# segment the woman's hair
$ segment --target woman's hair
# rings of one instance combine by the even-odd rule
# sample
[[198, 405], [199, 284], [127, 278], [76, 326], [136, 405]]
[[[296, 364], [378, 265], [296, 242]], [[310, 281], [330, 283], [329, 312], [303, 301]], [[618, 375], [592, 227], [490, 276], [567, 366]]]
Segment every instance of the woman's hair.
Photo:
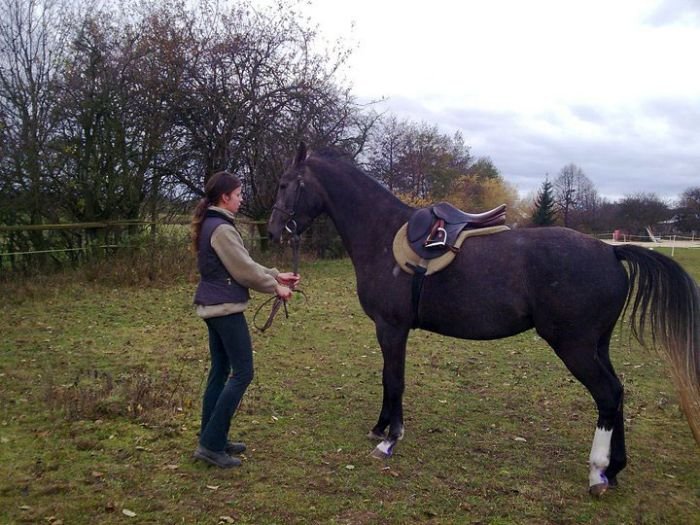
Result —
[[212, 175], [205, 184], [204, 191], [204, 196], [198, 203], [194, 211], [191, 223], [191, 231], [192, 247], [195, 254], [198, 250], [199, 240], [202, 224], [206, 215], [206, 211], [210, 206], [218, 204], [222, 196], [230, 193], [241, 186], [241, 181], [237, 176], [225, 171], [221, 171]]

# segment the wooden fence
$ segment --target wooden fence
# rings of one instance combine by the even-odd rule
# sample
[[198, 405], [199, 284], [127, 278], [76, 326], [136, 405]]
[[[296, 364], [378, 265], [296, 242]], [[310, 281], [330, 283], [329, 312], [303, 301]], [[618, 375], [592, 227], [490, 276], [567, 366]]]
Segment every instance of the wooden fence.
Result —
[[[155, 242], [181, 245], [184, 249], [189, 243], [189, 218], [157, 222], [133, 220], [76, 223], [15, 225], [0, 225], [0, 272], [29, 269], [48, 265], [59, 266], [65, 264], [77, 264], [95, 257], [126, 249], [155, 249]], [[259, 227], [263, 222], [238, 218], [237, 225], [248, 247], [252, 250], [264, 248], [267, 240], [259, 234]]]

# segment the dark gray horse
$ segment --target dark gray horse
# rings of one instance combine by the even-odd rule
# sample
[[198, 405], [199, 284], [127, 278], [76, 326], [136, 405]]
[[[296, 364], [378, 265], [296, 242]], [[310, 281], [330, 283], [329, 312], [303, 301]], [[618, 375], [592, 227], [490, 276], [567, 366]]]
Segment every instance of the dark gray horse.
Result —
[[303, 231], [318, 214], [327, 213], [335, 224], [355, 268], [359, 300], [366, 314], [374, 321], [383, 356], [383, 402], [378, 421], [369, 436], [382, 441], [372, 455], [387, 458], [403, 434], [402, 402], [406, 345], [409, 329], [416, 327], [459, 338], [482, 340], [508, 337], [534, 327], [574, 375], [590, 391], [599, 411], [589, 462], [589, 486], [592, 494], [599, 495], [616, 483], [616, 476], [626, 465], [623, 408], [623, 389], [609, 358], [609, 344], [615, 325], [627, 304], [631, 309], [634, 334], [640, 338], [648, 324], [653, 338], [670, 361], [682, 405], [696, 440], [700, 443], [700, 299], [696, 283], [673, 259], [636, 246], [610, 246], [589, 236], [564, 228], [525, 228], [469, 239], [450, 267], [425, 278], [417, 310], [412, 304], [412, 277], [399, 269], [391, 251], [394, 235], [414, 211], [336, 151], [327, 149], [308, 153], [302, 144], [291, 165], [281, 178], [275, 205], [269, 224], [270, 237], [279, 240], [285, 227]]

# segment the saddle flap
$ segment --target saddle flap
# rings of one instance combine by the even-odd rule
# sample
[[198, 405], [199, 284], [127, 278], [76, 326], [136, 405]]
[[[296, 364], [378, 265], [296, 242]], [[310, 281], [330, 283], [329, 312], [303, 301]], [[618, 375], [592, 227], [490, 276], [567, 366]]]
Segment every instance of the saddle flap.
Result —
[[408, 221], [407, 232], [408, 241], [412, 243], [421, 240], [425, 240], [429, 234], [433, 225], [435, 218], [430, 208], [421, 208], [413, 213]]

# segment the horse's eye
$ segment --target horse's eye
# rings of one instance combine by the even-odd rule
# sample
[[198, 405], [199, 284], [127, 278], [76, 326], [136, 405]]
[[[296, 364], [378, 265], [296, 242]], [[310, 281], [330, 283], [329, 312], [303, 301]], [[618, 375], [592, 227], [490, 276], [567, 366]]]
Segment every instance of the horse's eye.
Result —
[[281, 183], [280, 185], [280, 189], [283, 190], [285, 190], [287, 188], [287, 184], [285, 183]]

